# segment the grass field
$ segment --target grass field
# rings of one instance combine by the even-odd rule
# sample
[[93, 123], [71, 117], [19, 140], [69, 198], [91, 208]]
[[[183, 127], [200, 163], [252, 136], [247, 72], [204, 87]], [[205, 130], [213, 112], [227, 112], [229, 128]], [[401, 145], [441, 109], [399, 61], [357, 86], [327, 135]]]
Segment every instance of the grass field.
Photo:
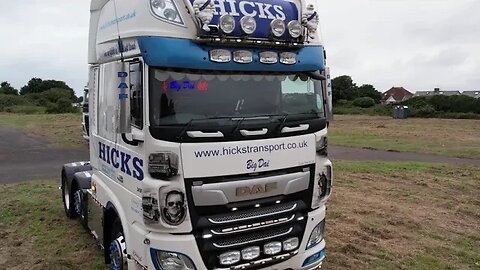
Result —
[[[460, 167], [414, 163], [342, 162], [335, 163], [335, 185], [332, 197], [328, 204], [327, 223], [327, 258], [326, 269], [338, 270], [357, 269], [389, 270], [400, 269], [455, 269], [480, 270], [480, 181], [480, 168]], [[0, 269], [103, 269], [100, 253], [94, 242], [77, 221], [69, 221], [64, 215], [59, 192], [56, 181], [43, 181], [11, 186], [0, 187], [0, 253]]]
[[82, 125], [81, 127], [82, 118], [82, 114], [31, 114], [33, 115], [18, 114], [0, 113], [0, 124], [2, 124], [24, 130], [30, 134], [44, 138], [53, 143], [54, 145], [62, 147], [77, 148], [85, 147], [89, 144], [82, 138]]
[[336, 115], [329, 131], [329, 142], [334, 145], [368, 148], [406, 152], [426, 153], [445, 156], [471, 158], [480, 159], [480, 120], [424, 119], [416, 118], [412, 118], [404, 120], [393, 119], [389, 117], [357, 115]]

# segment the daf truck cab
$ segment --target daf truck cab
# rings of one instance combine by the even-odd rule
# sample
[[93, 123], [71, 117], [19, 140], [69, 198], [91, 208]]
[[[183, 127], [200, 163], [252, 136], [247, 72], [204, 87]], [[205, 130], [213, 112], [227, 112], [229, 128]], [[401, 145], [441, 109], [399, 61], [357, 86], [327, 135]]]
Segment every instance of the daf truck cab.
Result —
[[89, 128], [90, 160], [63, 165], [61, 187], [65, 213], [70, 218], [77, 218], [98, 241], [103, 250], [105, 261], [113, 269], [202, 270], [293, 270], [320, 269], [326, 255], [325, 229], [326, 203], [332, 191], [332, 164], [327, 155], [327, 129], [331, 113], [331, 92], [324, 48], [319, 32], [319, 2], [310, 0], [92, 0], [89, 42]]

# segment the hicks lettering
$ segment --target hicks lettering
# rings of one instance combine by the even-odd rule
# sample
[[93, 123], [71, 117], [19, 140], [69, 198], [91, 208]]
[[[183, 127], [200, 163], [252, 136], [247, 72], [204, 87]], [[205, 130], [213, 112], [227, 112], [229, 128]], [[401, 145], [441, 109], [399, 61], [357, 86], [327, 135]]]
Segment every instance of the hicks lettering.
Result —
[[257, 17], [263, 19], [278, 19], [285, 20], [286, 16], [282, 6], [252, 1], [223, 0], [216, 0], [214, 1], [216, 9], [214, 15], [223, 15], [228, 14], [234, 17], [244, 16], [248, 16]]
[[144, 180], [143, 164], [143, 160], [137, 157], [133, 157], [127, 153], [125, 153], [115, 148], [113, 148], [99, 141], [99, 158], [116, 169], [120, 169], [124, 173], [135, 178], [140, 181]]

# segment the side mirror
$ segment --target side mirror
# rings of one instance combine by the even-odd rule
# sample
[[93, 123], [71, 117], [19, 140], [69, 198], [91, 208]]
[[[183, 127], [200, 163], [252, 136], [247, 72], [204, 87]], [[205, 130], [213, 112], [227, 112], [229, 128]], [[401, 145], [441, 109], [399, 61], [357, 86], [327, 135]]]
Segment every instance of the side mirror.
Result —
[[115, 68], [115, 78], [117, 88], [111, 90], [118, 92], [119, 104], [118, 111], [119, 109], [119, 120], [117, 129], [117, 133], [122, 134], [131, 133], [131, 125], [130, 96], [129, 74], [128, 63], [119, 62], [117, 68]]
[[334, 120], [333, 111], [333, 94], [331, 77], [330, 72], [330, 68], [328, 67], [327, 66], [323, 72], [323, 74], [326, 79], [322, 81], [323, 87], [322, 86], [323, 93], [325, 100], [325, 108], [327, 120], [330, 122]]

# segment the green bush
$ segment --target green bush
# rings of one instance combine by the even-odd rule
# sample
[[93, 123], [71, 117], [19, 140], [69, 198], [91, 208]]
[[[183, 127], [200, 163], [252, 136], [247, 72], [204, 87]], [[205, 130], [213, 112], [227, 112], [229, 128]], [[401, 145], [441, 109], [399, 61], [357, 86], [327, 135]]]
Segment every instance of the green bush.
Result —
[[369, 108], [375, 106], [375, 101], [373, 98], [367, 97], [359, 97], [361, 98], [357, 98], [353, 101], [353, 105], [357, 107], [364, 108]]
[[30, 114], [43, 114], [46, 112], [46, 108], [45, 107], [30, 105], [16, 105], [14, 106], [6, 107], [5, 110], [5, 112], [13, 113]]
[[10, 95], [0, 94], [0, 111], [6, 111], [4, 110], [8, 107], [22, 105], [28, 105], [28, 101], [23, 98], [23, 97], [15, 95]]
[[56, 113], [74, 113], [78, 111], [78, 108], [73, 107], [73, 105], [71, 99], [65, 97], [61, 97], [56, 103], [51, 103], [47, 108], [46, 112], [49, 113], [55, 114]]

